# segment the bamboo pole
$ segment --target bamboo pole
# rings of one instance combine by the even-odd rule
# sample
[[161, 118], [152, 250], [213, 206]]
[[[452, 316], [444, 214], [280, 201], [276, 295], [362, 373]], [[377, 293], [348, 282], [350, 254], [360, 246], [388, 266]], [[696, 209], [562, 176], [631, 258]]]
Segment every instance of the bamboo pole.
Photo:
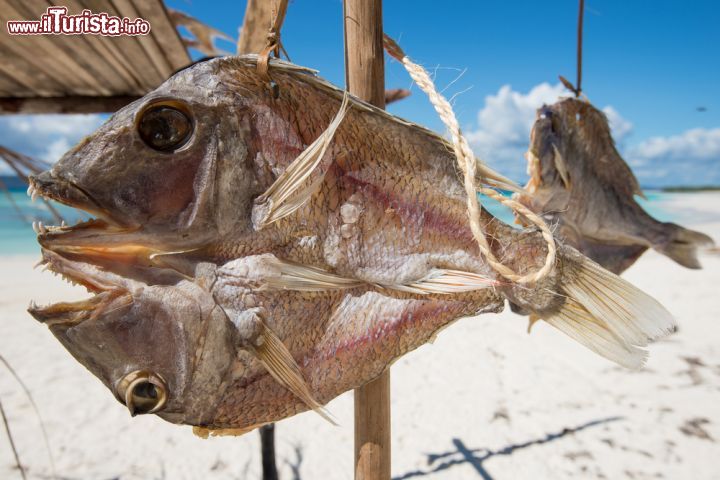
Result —
[[[382, 15], [382, 0], [344, 0], [345, 61], [346, 67], [346, 84], [349, 91], [360, 98], [381, 108], [385, 107], [383, 40]], [[388, 370], [375, 380], [355, 390], [355, 480], [389, 480], [391, 459], [390, 422], [390, 375]]]

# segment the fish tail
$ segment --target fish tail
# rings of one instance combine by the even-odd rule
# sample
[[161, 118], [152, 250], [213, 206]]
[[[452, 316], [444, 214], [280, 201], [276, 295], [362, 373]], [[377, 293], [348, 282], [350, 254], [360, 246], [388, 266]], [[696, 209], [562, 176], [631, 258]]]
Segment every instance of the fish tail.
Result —
[[636, 369], [644, 366], [648, 352], [642, 348], [652, 341], [676, 331], [675, 323], [671, 314], [656, 300], [625, 280], [610, 272], [583, 255], [573, 255], [572, 258], [563, 257], [563, 271], [558, 292], [566, 297], [561, 307], [549, 313], [538, 315], [545, 321], [598, 354], [627, 368]]
[[687, 268], [696, 269], [700, 269], [701, 265], [697, 257], [697, 248], [712, 247], [715, 242], [708, 236], [700, 232], [687, 229], [673, 223], [665, 223], [661, 226], [665, 232], [669, 234], [669, 240], [663, 244], [653, 246], [657, 251], [667, 256], [679, 264]]

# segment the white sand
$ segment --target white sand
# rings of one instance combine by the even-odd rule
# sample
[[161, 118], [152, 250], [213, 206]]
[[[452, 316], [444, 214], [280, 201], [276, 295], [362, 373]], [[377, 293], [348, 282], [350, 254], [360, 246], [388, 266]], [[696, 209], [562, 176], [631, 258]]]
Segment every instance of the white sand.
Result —
[[[720, 383], [720, 255], [703, 255], [704, 271], [689, 271], [650, 251], [625, 276], [664, 303], [678, 317], [680, 332], [652, 346], [648, 366], [640, 372], [625, 371], [598, 357], [545, 324], [537, 325], [532, 335], [525, 335], [526, 320], [509, 312], [463, 320], [444, 331], [433, 345], [427, 345], [399, 360], [392, 369], [393, 401], [393, 475], [398, 478], [559, 479], [567, 478], [720, 479]], [[202, 440], [193, 436], [189, 427], [178, 427], [151, 416], [130, 418], [125, 408], [53, 338], [47, 330], [24, 312], [31, 297], [40, 302], [84, 297], [83, 293], [49, 274], [29, 269], [35, 257], [0, 257], [0, 352], [16, 369], [33, 393], [47, 427], [60, 476], [73, 479], [196, 478], [260, 478], [259, 436], [254, 432], [241, 437]], [[347, 393], [328, 406], [342, 426], [333, 428], [314, 413], [303, 414], [278, 423], [278, 455], [282, 479], [352, 479], [352, 393]], [[37, 420], [21, 390], [5, 371], [0, 372], [0, 397], [8, 415], [21, 458], [32, 478], [48, 478], [49, 467]], [[720, 194], [675, 195], [666, 207], [688, 215], [685, 223], [720, 240]], [[19, 478], [5, 435], [0, 430], [0, 478]]]

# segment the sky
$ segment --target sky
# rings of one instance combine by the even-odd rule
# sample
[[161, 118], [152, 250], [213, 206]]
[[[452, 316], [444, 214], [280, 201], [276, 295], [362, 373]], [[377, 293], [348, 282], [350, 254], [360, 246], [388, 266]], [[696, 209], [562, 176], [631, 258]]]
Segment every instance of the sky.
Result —
[[[586, 0], [583, 89], [588, 98], [609, 116], [618, 147], [644, 186], [720, 184], [720, 45], [720, 4], [714, 1]], [[536, 109], [569, 93], [557, 82], [560, 74], [575, 82], [577, 4], [576, 0], [493, 2], [488, 1], [384, 0], [384, 30], [399, 42], [407, 54], [434, 74], [437, 86], [452, 102], [463, 129], [480, 159], [519, 181], [525, 180], [525, 151]], [[342, 13], [342, 0], [291, 0], [281, 37], [293, 62], [319, 70], [322, 76], [341, 87], [344, 83]], [[0, 118], [0, 143], [51, 161], [107, 118], [103, 116], [17, 116]], [[443, 132], [444, 128], [424, 94], [414, 86], [401, 65], [388, 58], [386, 70], [386, 88], [411, 88], [412, 96], [388, 107], [392, 113]], [[170, 0], [168, 6], [184, 11], [235, 38], [243, 17], [245, 1]], [[217, 45], [232, 52], [233, 44], [221, 42]]]

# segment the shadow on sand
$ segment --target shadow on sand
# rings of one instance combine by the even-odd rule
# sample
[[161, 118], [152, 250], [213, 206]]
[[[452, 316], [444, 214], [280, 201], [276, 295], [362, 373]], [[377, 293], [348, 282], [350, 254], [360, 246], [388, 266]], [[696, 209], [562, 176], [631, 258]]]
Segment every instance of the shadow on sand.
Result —
[[[392, 478], [395, 480], [404, 480], [416, 477], [420, 477], [448, 469], [455, 466], [467, 463], [471, 465], [483, 480], [493, 480], [493, 478], [484, 467], [483, 463], [493, 457], [501, 455], [511, 455], [514, 451], [551, 442], [570, 434], [578, 432], [588, 428], [612, 422], [622, 420], [624, 417], [611, 417], [596, 420], [571, 428], [564, 428], [558, 432], [550, 433], [543, 437], [522, 443], [512, 444], [497, 450], [491, 450], [486, 448], [470, 449], [465, 445], [461, 439], [453, 438], [452, 443], [456, 449], [437, 454], [427, 454], [427, 462], [430, 468], [426, 470], [417, 470], [408, 472]], [[435, 463], [442, 460], [442, 462], [433, 467]]]
[[300, 472], [301, 467], [304, 459], [303, 454], [303, 450], [301, 445], [296, 444], [293, 447], [295, 458], [293, 461], [286, 459], [285, 462], [289, 467], [292, 473], [292, 480], [302, 480]]

